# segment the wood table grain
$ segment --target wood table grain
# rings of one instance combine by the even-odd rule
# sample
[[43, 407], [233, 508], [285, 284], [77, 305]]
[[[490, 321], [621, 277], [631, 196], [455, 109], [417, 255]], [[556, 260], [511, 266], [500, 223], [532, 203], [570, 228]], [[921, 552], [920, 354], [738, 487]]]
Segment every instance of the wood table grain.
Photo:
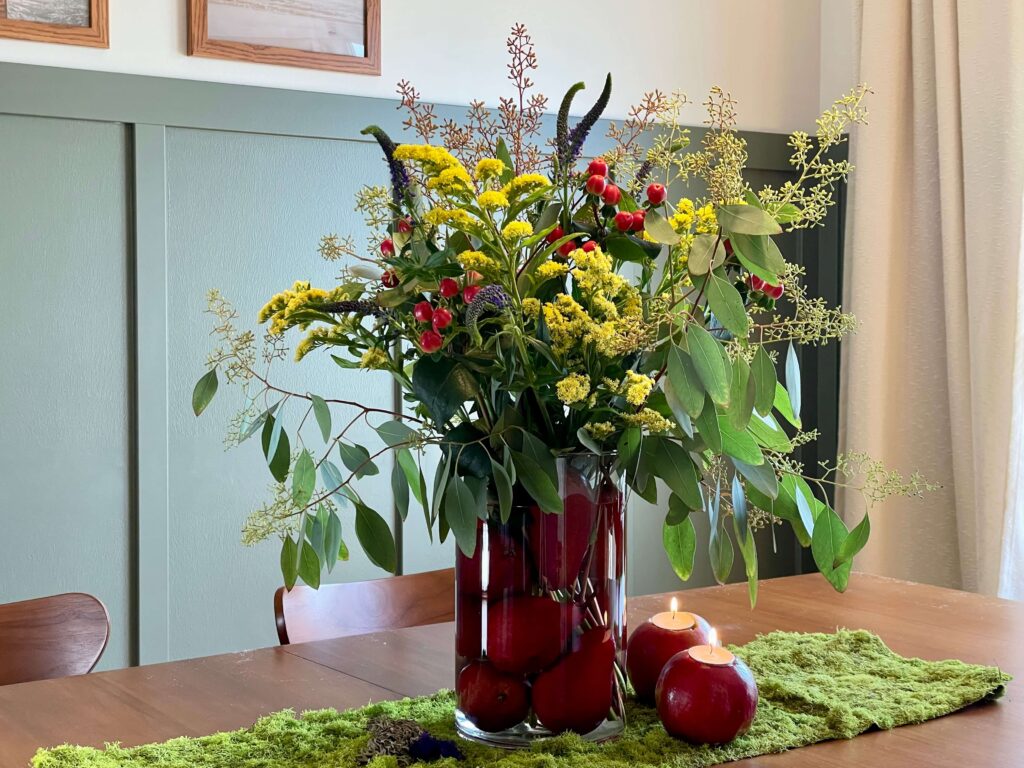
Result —
[[[46, 681], [0, 687], [0, 767], [26, 767], [37, 748], [66, 742], [100, 746], [109, 740], [131, 745], [243, 727], [261, 716], [281, 709], [348, 708], [384, 699], [424, 694], [453, 685], [453, 625], [436, 625]], [[998, 666], [1020, 679], [1024, 672], [1024, 604], [855, 573], [846, 594], [836, 595], [818, 574], [763, 581], [757, 609], [748, 608], [745, 584], [679, 591], [682, 607], [709, 617], [727, 643], [742, 643], [770, 630], [815, 631], [855, 628], [876, 632], [898, 653], [934, 660], [949, 658]], [[1024, 711], [1018, 683], [1011, 683], [1003, 699], [926, 723], [737, 762], [737, 767], [856, 766], [867, 768], [935, 768], [939, 766], [1024, 766]], [[631, 626], [668, 605], [669, 594], [634, 598], [628, 602]]]

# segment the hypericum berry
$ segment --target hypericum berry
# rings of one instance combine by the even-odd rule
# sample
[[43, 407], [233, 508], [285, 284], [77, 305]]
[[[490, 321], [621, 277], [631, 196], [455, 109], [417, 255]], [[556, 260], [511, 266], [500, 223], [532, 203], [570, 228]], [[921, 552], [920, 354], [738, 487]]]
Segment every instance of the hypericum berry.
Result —
[[397, 273], [391, 270], [383, 272], [381, 279], [382, 284], [387, 288], [395, 288], [399, 283], [399, 279]]
[[642, 210], [638, 210], [631, 213], [631, 224], [630, 231], [643, 231], [644, 228], [646, 211]]
[[467, 285], [471, 285], [479, 283], [483, 280], [483, 275], [475, 270], [467, 270], [465, 273], [465, 281]]
[[612, 206], [617, 205], [620, 201], [622, 196], [621, 191], [615, 184], [608, 183], [601, 196], [603, 201], [606, 205]]
[[557, 226], [549, 232], [545, 237], [546, 242], [552, 243], [564, 236], [564, 230], [559, 226]]
[[749, 282], [750, 287], [755, 291], [763, 292], [765, 285], [767, 285], [766, 281], [756, 275], [750, 275]]
[[462, 294], [464, 303], [470, 304], [482, 288], [477, 285], [467, 285], [463, 290]]
[[626, 211], [620, 211], [615, 215], [614, 220], [615, 227], [621, 232], [629, 231], [633, 225], [633, 213]]
[[601, 158], [595, 158], [588, 166], [587, 173], [592, 176], [595, 175], [606, 176], [608, 172], [608, 166], [605, 160]]
[[557, 250], [559, 254], [566, 257], [578, 248], [575, 240], [572, 240], [562, 244]]
[[440, 306], [433, 311], [432, 321], [432, 325], [435, 331], [440, 331], [449, 326], [452, 320], [452, 315], [450, 311]]
[[386, 238], [381, 242], [379, 247], [380, 251], [385, 257], [389, 257], [395, 255], [395, 247], [393, 242], [390, 238]]
[[430, 302], [424, 300], [419, 302], [414, 306], [413, 311], [414, 316], [417, 321], [423, 323], [431, 322], [434, 310]]
[[595, 174], [590, 176], [586, 183], [586, 190], [589, 195], [599, 196], [605, 191], [608, 182], [604, 175]]
[[647, 188], [646, 193], [648, 201], [653, 205], [658, 206], [665, 202], [667, 195], [667, 191], [664, 185], [657, 183], [652, 183]]
[[582, 249], [585, 252], [589, 253], [594, 251], [597, 247], [597, 242], [594, 240], [590, 240], [583, 244]]
[[411, 232], [413, 227], [412, 221], [410, 217], [405, 217], [398, 220], [396, 227], [397, 231], [401, 233], [406, 234]]
[[460, 290], [457, 281], [449, 277], [440, 279], [438, 291], [442, 297], [448, 299], [452, 298], [458, 294]]
[[764, 290], [765, 295], [774, 300], [781, 298], [784, 292], [784, 284], [776, 285], [766, 284]]
[[426, 330], [421, 333], [419, 339], [420, 346], [424, 352], [429, 354], [440, 350], [443, 344], [443, 339], [440, 334], [433, 330]]

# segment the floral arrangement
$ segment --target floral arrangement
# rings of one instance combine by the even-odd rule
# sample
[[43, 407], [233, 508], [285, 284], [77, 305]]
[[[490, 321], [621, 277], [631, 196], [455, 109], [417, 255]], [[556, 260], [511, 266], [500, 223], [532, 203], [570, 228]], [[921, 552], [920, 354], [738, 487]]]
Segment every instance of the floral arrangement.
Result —
[[[393, 456], [392, 488], [403, 521], [413, 501], [421, 507], [430, 536], [453, 536], [465, 557], [474, 555], [478, 519], [505, 520], [526, 499], [551, 515], [563, 512], [554, 458], [576, 452], [613, 453], [631, 491], [654, 503], [665, 486], [664, 545], [678, 577], [688, 579], [697, 547], [692, 514], [707, 514], [711, 521], [708, 549], [716, 578], [727, 578], [738, 548], [755, 599], [757, 580], [755, 534], [787, 523], [835, 589], [845, 589], [853, 558], [869, 537], [868, 514], [851, 531], [828, 503], [827, 483], [855, 484], [871, 503], [893, 494], [915, 495], [930, 487], [918, 475], [904, 478], [860, 454], [841, 456], [834, 465], [807, 469], [793, 459], [794, 450], [817, 436], [801, 422], [800, 372], [794, 346], [835, 342], [854, 328], [855, 318], [805, 293], [800, 269], [787, 261], [773, 238], [783, 232], [821, 225], [852, 166], [829, 156], [851, 125], [866, 121], [863, 85], [841, 98], [819, 118], [814, 135], [798, 131], [789, 136], [795, 180], [754, 190], [742, 177], [747, 154], [730, 94], [715, 87], [706, 101], [707, 127], [696, 146], [680, 120], [687, 99], [679, 94], [647, 93], [625, 121], [608, 127], [613, 148], [602, 156], [585, 160], [585, 144], [610, 98], [611, 76], [591, 108], [576, 121], [568, 115], [584, 84], [572, 85], [559, 105], [554, 138], [544, 142], [541, 118], [548, 100], [532, 91], [536, 56], [526, 29], [517, 25], [508, 41], [515, 94], [493, 109], [473, 103], [464, 124], [440, 120], [407, 81], [398, 86], [417, 143], [396, 144], [380, 127], [366, 128], [382, 149], [390, 183], [361, 190], [357, 202], [373, 234], [368, 257], [349, 239], [327, 236], [319, 248], [324, 259], [342, 264], [339, 281], [324, 289], [302, 280], [271, 298], [258, 316], [267, 329], [264, 362], [282, 357], [285, 334], [299, 332], [296, 360], [323, 348], [341, 368], [386, 372], [399, 384], [407, 407], [399, 413], [333, 397], [278, 389], [268, 378], [254, 333], [236, 328], [237, 313], [217, 291], [209, 296], [220, 343], [193, 394], [196, 415], [212, 400], [220, 374], [243, 388], [246, 404], [232, 423], [227, 442], [234, 445], [259, 434], [274, 483], [271, 500], [251, 515], [243, 535], [248, 543], [279, 535], [284, 582], [319, 585], [321, 571], [347, 556], [341, 512], [354, 509], [354, 534], [374, 564], [395, 571], [395, 540], [384, 517], [356, 489], [360, 478], [379, 473], [378, 461]], [[348, 437], [361, 421], [373, 427], [381, 443], [363, 446]], [[437, 460], [432, 488], [427, 488], [423, 463]]]

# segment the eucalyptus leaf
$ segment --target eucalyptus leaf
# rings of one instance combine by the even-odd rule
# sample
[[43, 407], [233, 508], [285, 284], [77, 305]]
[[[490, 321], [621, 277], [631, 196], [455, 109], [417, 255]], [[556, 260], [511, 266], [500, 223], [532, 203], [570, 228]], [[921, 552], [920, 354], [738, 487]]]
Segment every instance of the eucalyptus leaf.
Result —
[[719, 276], [714, 272], [709, 272], [704, 281], [704, 288], [710, 308], [722, 326], [736, 336], [744, 339], [749, 331], [749, 321], [742, 297], [731, 282]]
[[356, 504], [356, 517], [355, 528], [357, 538], [370, 561], [387, 572], [394, 574], [397, 569], [397, 552], [393, 535], [387, 523], [379, 513], [360, 502]]
[[409, 444], [416, 432], [403, 422], [396, 420], [391, 420], [383, 423], [376, 427], [375, 430], [383, 442], [388, 446], [393, 448], [399, 446]]
[[[688, 518], [692, 510], [680, 497], [673, 493], [669, 495], [668, 504], [668, 512], [666, 516], [666, 521], [668, 525], [678, 525]], [[696, 507], [699, 509], [703, 505]]]
[[403, 472], [414, 497], [421, 506], [427, 505], [425, 482], [423, 478], [418, 465], [408, 448], [400, 448], [395, 451], [396, 462]]
[[754, 407], [756, 396], [756, 385], [751, 375], [751, 369], [744, 359], [739, 358], [733, 362], [733, 375], [728, 414], [732, 426], [739, 430], [744, 430], [749, 423]]
[[752, 485], [769, 499], [773, 500], [779, 495], [779, 488], [778, 479], [771, 463], [764, 461], [757, 465], [750, 465], [731, 456], [731, 461], [737, 471], [741, 475]]
[[[264, 454], [267, 458], [269, 470], [276, 481], [282, 483], [286, 481], [289, 472], [291, 459], [289, 440], [287, 434], [279, 428], [277, 419], [269, 415], [263, 429], [262, 440]], [[277, 434], [276, 447], [271, 453], [270, 447], [274, 434]]]
[[692, 509], [700, 509], [702, 502], [699, 487], [699, 475], [688, 452], [677, 443], [667, 438], [650, 438], [654, 444], [654, 472], [661, 477], [676, 496]]
[[713, 574], [718, 584], [725, 584], [731, 573], [735, 555], [733, 543], [727, 529], [716, 525], [717, 532], [712, 535], [709, 545], [709, 553]]
[[770, 413], [773, 406], [776, 391], [777, 377], [774, 364], [763, 346], [759, 346], [751, 362], [751, 375], [755, 384], [755, 395], [754, 406], [758, 413], [766, 416]]
[[332, 420], [329, 406], [323, 398], [311, 393], [310, 397], [315, 418], [320, 429], [323, 439], [325, 443], [329, 441], [331, 437], [332, 425]]
[[761, 446], [780, 453], [791, 453], [794, 447], [791, 441], [773, 416], [765, 416], [755, 413], [748, 425], [747, 430], [757, 441]]
[[524, 453], [512, 452], [512, 459], [515, 466], [518, 480], [544, 513], [555, 514], [561, 514], [563, 510], [563, 502], [558, 492], [555, 484], [544, 469], [539, 466], [534, 459]]
[[400, 464], [397, 460], [393, 463], [390, 481], [395, 506], [400, 518], [403, 522], [407, 519], [409, 506], [410, 493], [408, 480]]
[[705, 390], [700, 378], [688, 354], [677, 345], [670, 345], [667, 355], [666, 384], [666, 392], [671, 390], [686, 413], [693, 419], [700, 415], [704, 405]]
[[562, 207], [561, 203], [553, 200], [546, 205], [535, 223], [533, 230], [534, 234], [538, 234], [553, 227], [557, 223]]
[[816, 522], [812, 538], [811, 552], [819, 570], [838, 592], [842, 592], [846, 589], [852, 566], [852, 558], [844, 561], [837, 566], [837, 557], [847, 541], [849, 534], [843, 522], [831, 508], [826, 507]]
[[199, 416], [205, 409], [212, 400], [218, 388], [218, 380], [216, 367], [212, 368], [198, 380], [193, 390], [192, 397], [192, 406], [195, 416]]
[[463, 478], [456, 475], [451, 478], [445, 493], [444, 508], [444, 516], [456, 540], [458, 547], [467, 558], [472, 558], [476, 550], [477, 538], [477, 501], [473, 493]]
[[338, 451], [344, 464], [354, 475], [355, 479], [379, 474], [379, 468], [371, 459], [368, 450], [360, 445], [338, 441]]
[[339, 517], [335, 511], [331, 510], [325, 527], [324, 540], [325, 564], [329, 572], [333, 571], [333, 567], [341, 556], [341, 548], [343, 544], [342, 533], [342, 525]]
[[768, 235], [781, 233], [782, 229], [776, 220], [758, 207], [742, 204], [721, 205], [715, 210], [719, 225], [727, 232], [731, 234]]
[[688, 517], [679, 523], [670, 525], [667, 521], [663, 526], [662, 538], [664, 548], [674, 572], [680, 580], [687, 581], [692, 574], [696, 544], [696, 537], [692, 519]]
[[786, 264], [777, 245], [767, 236], [751, 236], [738, 234], [730, 237], [730, 242], [739, 261], [747, 270], [773, 285], [778, 285], [780, 281], [780, 275], [785, 272]]
[[734, 515], [733, 522], [733, 527], [737, 537], [742, 558], [744, 562], [744, 568], [748, 586], [748, 592], [751, 609], [756, 606], [758, 592], [758, 564], [756, 544], [753, 536], [748, 534], [744, 537], [740, 532], [740, 522]]
[[599, 455], [603, 453], [603, 449], [587, 430], [585, 427], [580, 427], [577, 431], [576, 436], [580, 443], [583, 446], [593, 453]]
[[413, 392], [419, 402], [423, 404], [438, 425], [446, 425], [467, 400], [471, 400], [476, 394], [476, 385], [472, 374], [462, 365], [450, 358], [445, 357], [435, 360], [430, 357], [421, 357], [413, 367], [412, 384]]
[[865, 546], [870, 535], [870, 521], [868, 513], [865, 514], [860, 523], [851, 530], [836, 555], [834, 563], [836, 568], [847, 562], [852, 560]]
[[293, 588], [298, 578], [299, 558], [299, 552], [297, 542], [290, 536], [286, 536], [282, 541], [282, 546], [280, 556], [280, 565], [285, 587], [289, 591]]
[[703, 328], [698, 325], [691, 325], [687, 332], [687, 337], [690, 355], [699, 378], [705, 390], [716, 403], [725, 406], [729, 404], [731, 384], [731, 367], [720, 343]]
[[298, 574], [306, 584], [314, 589], [318, 589], [320, 585], [321, 565], [314, 549], [310, 543], [304, 540], [302, 540], [298, 566]]
[[774, 400], [774, 407], [790, 424], [798, 428], [802, 427], [802, 422], [795, 412], [791, 402], [791, 397], [781, 382], [777, 382]]
[[733, 476], [731, 487], [731, 495], [733, 507], [734, 520], [738, 536], [738, 540], [742, 547], [750, 535], [748, 517], [748, 512], [745, 491], [738, 473]]
[[694, 421], [698, 433], [707, 447], [715, 453], [721, 453], [723, 449], [723, 443], [721, 430], [716, 407], [709, 394], [705, 399], [705, 404], [701, 413]]
[[691, 275], [698, 276], [707, 274], [713, 266], [723, 262], [726, 255], [725, 247], [720, 236], [711, 234], [697, 234], [692, 243], [687, 260], [687, 267]]
[[644, 221], [644, 228], [648, 235], [656, 242], [670, 246], [678, 244], [681, 240], [681, 235], [675, 231], [667, 219], [656, 210], [652, 209], [647, 211]]
[[502, 523], [507, 523], [510, 517], [512, 505], [513, 493], [512, 483], [502, 464], [491, 458], [492, 476], [492, 481], [498, 498], [499, 506], [499, 512]]
[[291, 494], [293, 503], [298, 507], [303, 508], [309, 503], [315, 487], [316, 477], [316, 468], [309, 451], [304, 449], [300, 454], [295, 464], [292, 475], [292, 487]]
[[788, 348], [786, 362], [786, 390], [788, 394], [791, 407], [792, 414], [797, 422], [796, 426], [799, 426], [801, 403], [801, 377], [799, 361], [794, 344], [790, 342]]
[[326, 490], [331, 493], [333, 500], [343, 506], [348, 501], [348, 497], [340, 492], [344, 484], [345, 479], [337, 466], [328, 460], [323, 460], [320, 466], [321, 479]]
[[764, 463], [764, 457], [756, 441], [747, 431], [737, 430], [732, 425], [727, 417], [718, 416], [718, 425], [721, 437], [722, 452], [731, 457], [751, 465], [759, 465]]

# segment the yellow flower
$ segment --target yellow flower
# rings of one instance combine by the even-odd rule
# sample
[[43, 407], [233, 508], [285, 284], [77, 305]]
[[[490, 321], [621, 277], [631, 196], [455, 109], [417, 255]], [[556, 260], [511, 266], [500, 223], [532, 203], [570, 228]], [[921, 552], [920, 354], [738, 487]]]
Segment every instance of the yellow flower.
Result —
[[325, 304], [357, 298], [361, 291], [351, 285], [343, 285], [329, 291], [310, 287], [310, 282], [296, 281], [291, 289], [277, 294], [259, 311], [258, 320], [261, 324], [270, 321], [269, 334], [280, 335], [293, 326], [298, 325], [303, 328], [308, 327], [309, 321], [295, 320], [294, 315], [305, 309], [316, 309]]
[[523, 316], [531, 319], [535, 319], [539, 317], [541, 306], [539, 299], [530, 297], [522, 300], [522, 312]]
[[477, 201], [481, 208], [487, 210], [491, 210], [508, 207], [509, 203], [508, 199], [504, 193], [494, 190], [489, 190], [482, 193], [478, 196]]
[[512, 179], [502, 190], [511, 199], [526, 195], [536, 190], [550, 185], [549, 179], [539, 174], [532, 173], [520, 175]]
[[500, 265], [492, 258], [479, 251], [464, 251], [458, 255], [457, 259], [462, 267], [467, 270], [475, 270], [489, 276], [493, 276], [501, 270]]
[[696, 211], [696, 221], [695, 232], [705, 234], [717, 232], [718, 224], [713, 206], [710, 203], [703, 206]]
[[598, 422], [585, 425], [585, 428], [591, 436], [598, 440], [604, 440], [615, 432], [615, 427], [610, 423], [606, 421], [604, 422]]
[[493, 158], [481, 158], [476, 165], [474, 175], [477, 180], [485, 180], [490, 178], [499, 176], [505, 171], [506, 167], [503, 161]]
[[590, 392], [590, 380], [588, 376], [583, 374], [570, 374], [556, 384], [556, 391], [559, 399], [564, 403], [568, 405], [585, 400], [588, 396]]
[[682, 198], [676, 205], [676, 212], [669, 219], [669, 223], [677, 233], [684, 233], [689, 231], [694, 221], [695, 209], [693, 201], [688, 198]]
[[645, 375], [630, 370], [626, 372], [626, 399], [629, 404], [637, 406], [641, 405], [646, 401], [650, 394], [655, 383], [653, 379]]
[[418, 145], [402, 144], [395, 149], [394, 157], [399, 160], [407, 160], [420, 164], [429, 175], [438, 175], [444, 170], [457, 167], [462, 168], [461, 163], [443, 147], [436, 147], [428, 144]]
[[502, 229], [502, 237], [509, 242], [513, 242], [529, 236], [533, 233], [533, 227], [529, 222], [521, 221], [512, 221]]
[[472, 190], [472, 181], [468, 173], [462, 166], [458, 165], [444, 170], [427, 180], [427, 189], [435, 190], [444, 195], [450, 195], [468, 192]]
[[566, 264], [552, 261], [543, 262], [537, 269], [536, 274], [538, 281], [542, 282], [546, 280], [558, 277], [562, 277], [568, 273], [568, 267]]
[[470, 214], [465, 210], [456, 208], [452, 209], [438, 207], [433, 208], [424, 215], [424, 220], [433, 226], [450, 225], [460, 228], [467, 228], [472, 226], [474, 221]]
[[366, 369], [379, 369], [386, 368], [389, 363], [389, 358], [386, 352], [382, 349], [374, 347], [367, 350], [360, 359], [359, 366]]
[[649, 408], [645, 408], [636, 414], [623, 414], [622, 419], [625, 424], [632, 426], [639, 426], [646, 429], [649, 433], [659, 433], [670, 431], [676, 427], [675, 423], [667, 419], [657, 412]]

